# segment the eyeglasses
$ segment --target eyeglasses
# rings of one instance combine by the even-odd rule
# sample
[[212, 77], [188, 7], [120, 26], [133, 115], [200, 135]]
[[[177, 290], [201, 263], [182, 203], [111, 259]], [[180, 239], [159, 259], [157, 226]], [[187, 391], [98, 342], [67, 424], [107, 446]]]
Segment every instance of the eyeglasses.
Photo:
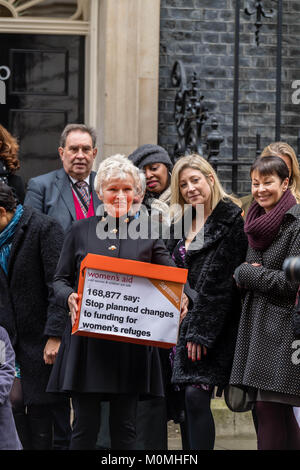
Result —
[[80, 153], [80, 151], [81, 151], [83, 155], [91, 155], [93, 152], [93, 148], [90, 146], [71, 146], [65, 149], [74, 156]]

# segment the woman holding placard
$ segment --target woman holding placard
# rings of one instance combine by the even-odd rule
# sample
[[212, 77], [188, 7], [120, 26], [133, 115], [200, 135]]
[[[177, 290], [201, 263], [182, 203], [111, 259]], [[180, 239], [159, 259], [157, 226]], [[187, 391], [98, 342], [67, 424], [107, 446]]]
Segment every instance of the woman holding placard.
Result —
[[[59, 391], [71, 393], [74, 411], [73, 430], [70, 449], [94, 449], [100, 424], [100, 405], [102, 400], [110, 400], [110, 427], [112, 448], [132, 450], [135, 446], [136, 430], [136, 407], [139, 396], [164, 396], [161, 367], [157, 348], [149, 346], [71, 335], [69, 329], [64, 336], [57, 360], [48, 387], [48, 391]], [[130, 231], [136, 220], [130, 212], [136, 189], [140, 184], [139, 170], [125, 157], [118, 155], [106, 159], [100, 164], [95, 183], [96, 192], [103, 203], [101, 207], [102, 215], [74, 223], [66, 237], [57, 270], [54, 285], [58, 303], [70, 310], [73, 325], [78, 313], [78, 296], [76, 292], [81, 261], [88, 253], [170, 266], [175, 266], [162, 240], [147, 238], [138, 240], [131, 238]]]
[[[184, 395], [186, 423], [188, 431], [190, 449], [196, 450], [205, 449], [213, 449], [215, 435], [214, 422], [210, 407], [210, 402], [215, 386], [220, 393], [229, 380], [241, 307], [239, 293], [233, 278], [234, 269], [245, 259], [247, 246], [240, 209], [233, 198], [225, 193], [214, 170], [206, 160], [198, 155], [191, 155], [180, 158], [174, 166], [171, 184], [171, 207], [174, 220], [173, 230], [175, 234], [169, 242], [168, 247], [178, 267], [186, 267], [189, 271], [188, 278], [190, 285], [196, 292], [195, 299], [181, 325], [179, 337], [174, 358], [172, 380]], [[178, 210], [174, 213], [173, 203]]]

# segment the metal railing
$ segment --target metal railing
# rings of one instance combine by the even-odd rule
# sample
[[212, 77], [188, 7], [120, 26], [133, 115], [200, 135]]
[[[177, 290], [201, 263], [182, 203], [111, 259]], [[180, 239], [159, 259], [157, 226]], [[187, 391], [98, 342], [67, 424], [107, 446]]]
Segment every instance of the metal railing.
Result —
[[[178, 88], [175, 99], [174, 115], [178, 136], [178, 140], [174, 149], [174, 159], [186, 154], [193, 152], [201, 153], [216, 169], [220, 166], [230, 166], [232, 170], [232, 191], [237, 194], [238, 178], [238, 166], [251, 166], [254, 160], [239, 159], [238, 139], [239, 123], [239, 77], [240, 25], [241, 0], [235, 0], [235, 28], [234, 51], [234, 70], [233, 103], [232, 159], [223, 159], [220, 155], [220, 147], [224, 139], [218, 129], [219, 124], [215, 116], [209, 114], [208, 109], [205, 105], [204, 97], [197, 86], [198, 82], [195, 72], [189, 85], [184, 66], [181, 61], [175, 61], [171, 77], [173, 86]], [[279, 141], [281, 132], [281, 75], [282, 63], [281, 59], [282, 43], [282, 0], [273, 0], [277, 5], [277, 30], [276, 63], [276, 86], [275, 141]], [[262, 1], [248, 1], [244, 11], [249, 17], [255, 17], [255, 40], [258, 48], [260, 44], [260, 32], [263, 18], [272, 18], [275, 13], [273, 9], [266, 12]], [[260, 147], [261, 135], [256, 133], [256, 156], [260, 155], [262, 149]], [[300, 162], [300, 132], [297, 143], [298, 158]], [[210, 132], [205, 132], [209, 123], [210, 127]]]

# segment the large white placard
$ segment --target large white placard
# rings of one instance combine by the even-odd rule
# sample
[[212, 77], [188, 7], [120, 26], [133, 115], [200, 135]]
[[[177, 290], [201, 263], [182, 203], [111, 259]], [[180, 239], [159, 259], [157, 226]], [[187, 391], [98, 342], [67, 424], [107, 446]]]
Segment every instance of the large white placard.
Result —
[[[176, 344], [178, 333], [180, 313], [180, 308], [176, 308], [176, 303], [169, 300], [166, 295], [176, 300], [176, 295], [168, 285], [168, 281], [162, 281], [161, 286], [158, 287], [148, 278], [87, 268], [86, 270], [78, 328], [77, 332], [87, 332], [95, 334], [110, 335], [131, 339], [143, 340], [146, 342]], [[181, 304], [182, 288], [179, 300], [177, 306]]]

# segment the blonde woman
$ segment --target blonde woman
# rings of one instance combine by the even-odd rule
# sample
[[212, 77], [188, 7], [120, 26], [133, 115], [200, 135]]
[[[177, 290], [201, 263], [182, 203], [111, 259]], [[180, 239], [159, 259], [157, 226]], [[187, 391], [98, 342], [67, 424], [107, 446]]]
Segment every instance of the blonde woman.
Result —
[[[209, 163], [199, 155], [194, 154], [180, 158], [174, 166], [171, 183], [171, 209], [176, 221], [173, 226], [172, 236], [167, 245], [177, 266], [188, 268], [188, 281], [195, 294], [194, 299], [185, 318], [182, 322], [173, 362], [172, 382], [181, 389], [184, 398], [186, 422], [190, 449], [194, 450], [213, 449], [215, 435], [213, 418], [210, 408], [210, 402], [215, 386], [221, 392], [229, 380], [234, 351], [240, 311], [240, 297], [233, 279], [233, 274], [236, 267], [245, 260], [247, 245], [240, 209], [231, 196], [224, 191], [215, 172]], [[191, 221], [185, 228], [184, 220]], [[173, 234], [179, 234], [183, 226], [182, 237]], [[187, 214], [191, 217], [182, 217]]]
[[[285, 142], [278, 141], [280, 142], [274, 142], [265, 147], [261, 153], [260, 158], [272, 156], [276, 156], [284, 160], [289, 170], [289, 188], [296, 199], [296, 201], [299, 205], [300, 201], [300, 170], [298, 160], [294, 150], [290, 145]], [[250, 194], [241, 198], [242, 206], [244, 213], [245, 218], [250, 207], [254, 200], [252, 194]]]

